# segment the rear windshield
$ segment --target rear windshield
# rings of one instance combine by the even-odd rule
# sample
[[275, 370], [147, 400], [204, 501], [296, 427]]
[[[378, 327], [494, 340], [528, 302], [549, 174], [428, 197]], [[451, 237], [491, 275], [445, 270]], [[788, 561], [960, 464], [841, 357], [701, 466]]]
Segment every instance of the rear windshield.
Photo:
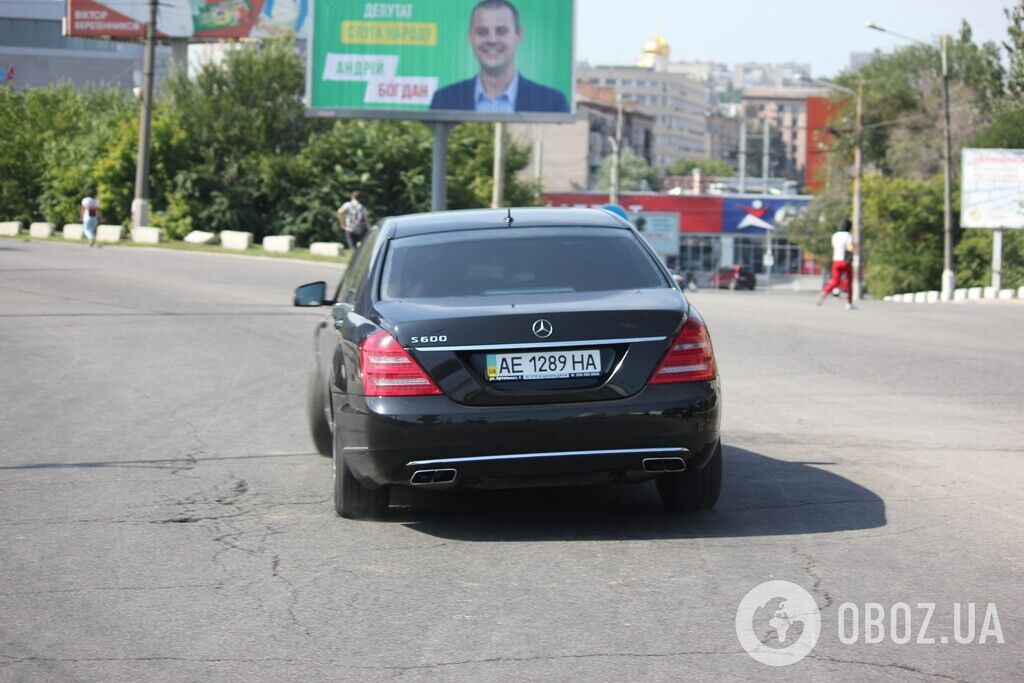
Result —
[[631, 232], [619, 229], [583, 228], [514, 228], [505, 230], [487, 230], [465, 231], [400, 238], [391, 242], [385, 264], [381, 292], [382, 299], [405, 299], [580, 292], [658, 288], [668, 286], [656, 264]]

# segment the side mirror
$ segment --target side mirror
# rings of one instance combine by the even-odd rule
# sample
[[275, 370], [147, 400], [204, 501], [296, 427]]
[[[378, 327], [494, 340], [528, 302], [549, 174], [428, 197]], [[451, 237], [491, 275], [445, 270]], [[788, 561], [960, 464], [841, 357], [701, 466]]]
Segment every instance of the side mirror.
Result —
[[317, 307], [326, 304], [326, 283], [322, 281], [319, 282], [311, 283], [300, 286], [295, 291], [293, 305], [299, 307]]

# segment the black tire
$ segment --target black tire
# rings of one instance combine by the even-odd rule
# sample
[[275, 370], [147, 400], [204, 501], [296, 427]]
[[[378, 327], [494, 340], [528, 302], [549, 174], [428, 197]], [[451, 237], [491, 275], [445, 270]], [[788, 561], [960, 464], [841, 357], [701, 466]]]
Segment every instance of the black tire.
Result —
[[380, 519], [385, 517], [388, 510], [390, 487], [384, 486], [372, 489], [363, 486], [355, 477], [345, 462], [339, 441], [336, 437], [333, 441], [334, 447], [333, 461], [334, 479], [334, 496], [335, 510], [339, 516], [351, 519]]
[[657, 487], [664, 510], [673, 512], [709, 510], [714, 507], [720, 497], [722, 482], [722, 447], [719, 441], [711, 458], [704, 468], [660, 475], [656, 480]]
[[312, 439], [317, 450], [320, 454], [326, 457], [332, 457], [332, 436], [330, 426], [327, 420], [327, 392], [315, 367], [309, 378], [307, 394], [307, 405], [309, 425]]

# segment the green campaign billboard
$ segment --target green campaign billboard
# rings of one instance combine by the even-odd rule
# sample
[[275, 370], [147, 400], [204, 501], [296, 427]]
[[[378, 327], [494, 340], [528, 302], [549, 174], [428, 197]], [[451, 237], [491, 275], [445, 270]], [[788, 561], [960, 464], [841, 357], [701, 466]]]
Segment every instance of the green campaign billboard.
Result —
[[307, 72], [307, 105], [312, 115], [441, 120], [571, 121], [573, 108], [574, 0], [417, 0], [396, 3], [368, 2], [361, 0], [315, 0], [312, 5]]

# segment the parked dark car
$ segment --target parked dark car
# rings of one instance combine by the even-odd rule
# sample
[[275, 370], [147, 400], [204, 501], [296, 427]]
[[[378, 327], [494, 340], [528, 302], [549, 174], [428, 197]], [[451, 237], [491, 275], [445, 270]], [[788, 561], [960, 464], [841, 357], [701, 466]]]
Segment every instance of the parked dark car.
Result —
[[711, 288], [728, 289], [732, 290], [739, 289], [755, 290], [756, 277], [751, 267], [743, 265], [721, 267], [717, 272], [710, 274], [708, 286]]
[[295, 293], [295, 306], [331, 306], [316, 330], [315, 356], [309, 387], [309, 420], [317, 450], [333, 458], [335, 508], [344, 517], [371, 518], [386, 514], [391, 487], [522, 487], [654, 480], [666, 510], [695, 510], [713, 508], [719, 496], [722, 474], [720, 431], [721, 394], [714, 354], [706, 326], [658, 258], [627, 222], [605, 211], [582, 209], [516, 209], [444, 212], [391, 218], [370, 233], [332, 296], [323, 281], [300, 286]]

